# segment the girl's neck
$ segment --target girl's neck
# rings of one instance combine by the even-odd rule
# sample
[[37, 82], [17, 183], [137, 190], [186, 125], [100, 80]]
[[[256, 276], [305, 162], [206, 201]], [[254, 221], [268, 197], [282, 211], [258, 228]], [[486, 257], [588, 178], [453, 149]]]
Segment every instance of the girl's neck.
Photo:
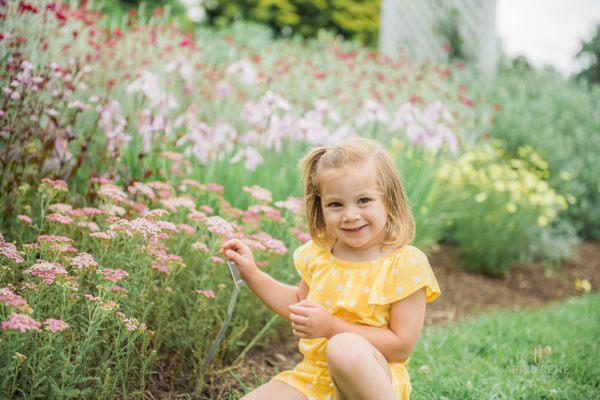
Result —
[[352, 262], [365, 262], [375, 260], [395, 250], [396, 249], [382, 249], [382, 245], [379, 243], [375, 244], [363, 249], [357, 249], [346, 245], [336, 240], [336, 242], [330, 247], [331, 254], [335, 257], [342, 260]]

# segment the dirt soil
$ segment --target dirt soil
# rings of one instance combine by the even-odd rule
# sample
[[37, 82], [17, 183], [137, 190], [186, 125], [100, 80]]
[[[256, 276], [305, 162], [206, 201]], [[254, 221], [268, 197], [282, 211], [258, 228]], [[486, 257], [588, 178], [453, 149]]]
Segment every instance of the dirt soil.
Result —
[[[451, 245], [440, 245], [428, 251], [428, 257], [443, 294], [427, 306], [425, 326], [437, 325], [441, 326], [461, 320], [477, 314], [499, 308], [516, 310], [521, 309], [534, 309], [566, 298], [583, 294], [584, 290], [576, 286], [575, 279], [586, 279], [591, 285], [591, 290], [596, 293], [600, 287], [600, 241], [587, 241], [573, 248], [573, 254], [570, 260], [555, 268], [549, 268], [541, 262], [525, 265], [519, 264], [513, 267], [505, 278], [493, 277], [467, 272], [461, 265], [459, 248]], [[250, 351], [241, 365], [214, 372], [208, 379], [206, 398], [217, 398], [225, 393], [242, 389], [234, 375], [243, 382], [254, 385], [257, 376], [267, 380], [279, 371], [293, 368], [302, 358], [297, 348], [298, 341], [292, 334], [290, 329], [289, 335], [268, 345], [269, 352], [264, 351], [264, 346], [258, 346]], [[167, 394], [154, 392], [149, 398], [182, 398], [184, 393], [178, 395], [171, 391]]]

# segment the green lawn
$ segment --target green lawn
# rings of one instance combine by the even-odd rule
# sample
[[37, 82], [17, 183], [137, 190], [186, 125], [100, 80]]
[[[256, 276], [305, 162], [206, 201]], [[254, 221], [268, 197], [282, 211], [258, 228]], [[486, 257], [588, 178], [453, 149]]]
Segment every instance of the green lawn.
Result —
[[[447, 327], [427, 327], [408, 366], [413, 386], [413, 399], [600, 399], [600, 364], [597, 359], [600, 354], [600, 294], [590, 294], [583, 297], [570, 299], [533, 312], [521, 311], [517, 312], [500, 310], [473, 318]], [[238, 399], [239, 395], [230, 394], [229, 398]], [[261, 382], [247, 383], [253, 387]]]

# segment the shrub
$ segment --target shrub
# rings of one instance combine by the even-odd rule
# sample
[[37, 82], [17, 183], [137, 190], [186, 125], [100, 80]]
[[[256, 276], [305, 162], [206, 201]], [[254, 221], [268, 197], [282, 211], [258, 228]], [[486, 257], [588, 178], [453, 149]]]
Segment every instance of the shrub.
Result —
[[277, 33], [287, 35], [298, 34], [304, 37], [316, 37], [321, 29], [330, 30], [340, 34], [346, 38], [360, 41], [373, 46], [376, 42], [379, 25], [379, 14], [380, 0], [253, 0], [249, 1], [229, 0], [221, 1], [207, 2], [207, 13], [210, 24], [217, 26], [225, 26], [236, 20], [242, 19], [264, 23], [268, 25]]
[[[567, 199], [551, 188], [548, 182], [547, 163], [530, 147], [521, 147], [519, 151], [521, 159], [512, 158], [503, 150], [501, 142], [495, 141], [466, 153], [455, 161], [448, 161], [440, 169], [440, 179], [456, 191], [454, 195], [460, 204], [461, 215], [455, 219], [449, 230], [449, 236], [458, 242], [467, 268], [496, 275], [505, 274], [509, 267], [523, 256], [530, 243], [536, 241], [539, 230], [532, 229], [537, 225], [538, 229], [546, 228], [557, 218], [558, 212], [568, 207]], [[571, 195], [567, 195], [572, 204], [575, 200]]]

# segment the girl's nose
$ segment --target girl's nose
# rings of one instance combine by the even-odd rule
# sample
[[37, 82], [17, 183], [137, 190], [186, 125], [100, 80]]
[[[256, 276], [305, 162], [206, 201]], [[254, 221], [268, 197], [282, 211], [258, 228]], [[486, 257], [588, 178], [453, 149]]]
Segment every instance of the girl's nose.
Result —
[[348, 209], [344, 214], [343, 217], [343, 221], [352, 221], [356, 220], [360, 218], [359, 213], [352, 209]]

